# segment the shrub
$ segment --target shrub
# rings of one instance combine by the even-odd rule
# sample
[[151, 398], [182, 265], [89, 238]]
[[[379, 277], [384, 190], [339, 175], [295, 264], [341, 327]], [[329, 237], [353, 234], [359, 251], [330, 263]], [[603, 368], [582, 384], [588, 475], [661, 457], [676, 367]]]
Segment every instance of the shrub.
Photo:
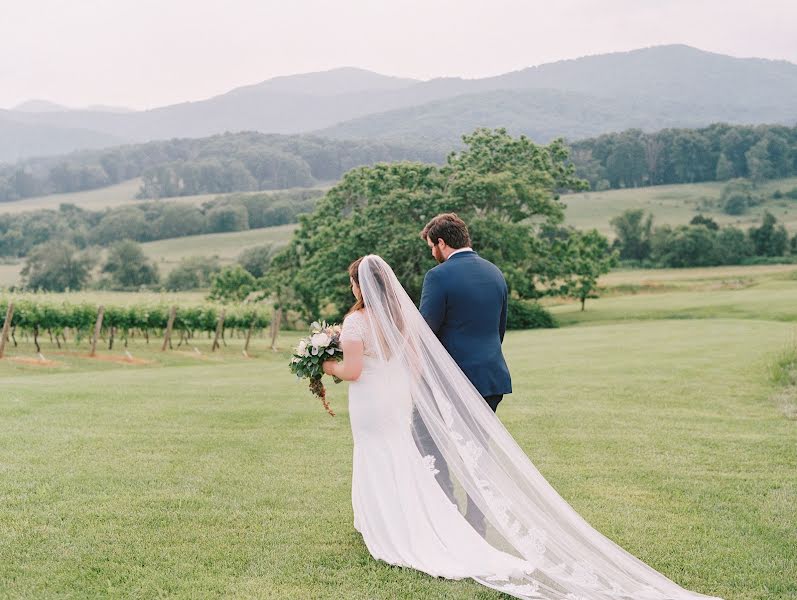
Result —
[[749, 207], [757, 203], [753, 196], [753, 187], [750, 181], [743, 179], [734, 179], [725, 184], [721, 192], [720, 199], [720, 203], [724, 212], [730, 215], [739, 215], [745, 213]]
[[148, 259], [140, 245], [132, 240], [122, 240], [112, 245], [108, 253], [108, 257], [102, 270], [110, 275], [112, 287], [116, 289], [132, 289], [137, 287], [158, 284], [159, 276], [157, 266]]
[[211, 277], [211, 290], [208, 298], [212, 300], [228, 302], [233, 301], [243, 301], [256, 286], [256, 279], [240, 265], [237, 264], [232, 266], [226, 267]]
[[745, 213], [749, 206], [748, 198], [738, 192], [727, 197], [723, 205], [724, 212], [729, 215], [740, 215]]
[[238, 258], [238, 262], [244, 269], [257, 278], [263, 277], [267, 272], [276, 253], [275, 246], [273, 243], [251, 247], [242, 251]]
[[514, 298], [510, 298], [508, 303], [507, 324], [507, 329], [512, 330], [546, 328], [557, 328], [558, 324], [554, 316], [537, 302], [520, 300]]
[[165, 286], [168, 291], [181, 291], [205, 288], [210, 287], [212, 276], [220, 271], [221, 267], [217, 258], [215, 257], [193, 256], [182, 259], [179, 265], [172, 270], [167, 277]]

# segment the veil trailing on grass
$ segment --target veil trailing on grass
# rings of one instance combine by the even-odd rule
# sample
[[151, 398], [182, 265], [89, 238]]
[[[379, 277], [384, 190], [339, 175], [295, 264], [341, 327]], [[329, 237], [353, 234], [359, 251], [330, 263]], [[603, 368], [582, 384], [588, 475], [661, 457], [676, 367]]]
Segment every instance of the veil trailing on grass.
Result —
[[692, 600], [710, 597], [685, 590], [596, 531], [548, 484], [436, 338], [398, 281], [389, 265], [381, 257], [370, 255], [359, 266], [359, 284], [369, 316], [369, 344], [380, 360], [390, 365], [391, 372], [406, 379], [412, 405], [412, 416], [406, 423], [418, 452], [449, 500], [468, 513], [461, 526], [473, 528], [491, 546], [525, 568], [491, 575], [476, 572], [472, 578], [487, 586], [519, 598], [554, 600]]

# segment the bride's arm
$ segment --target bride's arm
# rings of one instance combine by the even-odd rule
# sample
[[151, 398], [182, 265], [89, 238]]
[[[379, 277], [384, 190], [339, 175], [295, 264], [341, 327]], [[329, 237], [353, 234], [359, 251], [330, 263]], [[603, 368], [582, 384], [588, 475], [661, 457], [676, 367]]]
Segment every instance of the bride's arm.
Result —
[[324, 372], [346, 381], [356, 381], [361, 375], [363, 364], [364, 346], [362, 341], [359, 340], [341, 341], [341, 347], [343, 351], [344, 360], [340, 362], [332, 361], [324, 361], [323, 366]]

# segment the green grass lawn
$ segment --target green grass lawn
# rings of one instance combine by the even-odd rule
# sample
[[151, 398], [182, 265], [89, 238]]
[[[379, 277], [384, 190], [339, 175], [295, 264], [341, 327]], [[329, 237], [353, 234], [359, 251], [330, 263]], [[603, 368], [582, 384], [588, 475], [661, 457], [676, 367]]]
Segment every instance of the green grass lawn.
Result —
[[[19, 361], [33, 357], [32, 343], [24, 340], [0, 365], [0, 597], [15, 598], [416, 598], [482, 599], [502, 597], [471, 582], [443, 581], [373, 561], [352, 525], [350, 487], [352, 447], [343, 385], [330, 387], [330, 398], [339, 416], [332, 419], [287, 370], [288, 352], [272, 353], [258, 337], [250, 360], [241, 356], [242, 339], [232, 338], [220, 353], [210, 353], [210, 341], [202, 337], [189, 348], [163, 353], [136, 340], [128, 350], [142, 365], [87, 359], [85, 345], [59, 353], [45, 341], [42, 348], [50, 366]], [[743, 289], [688, 289], [675, 293], [612, 297], [586, 304], [588, 320], [567, 304], [554, 309], [569, 328], [509, 333], [505, 345], [516, 391], [499, 407], [500, 418], [548, 479], [590, 523], [637, 556], [685, 586], [730, 600], [794, 600], [797, 592], [797, 421], [785, 418], [774, 401], [768, 365], [795, 333], [797, 281], [773, 278]], [[691, 319], [660, 319], [669, 312], [698, 311]], [[288, 349], [298, 334], [287, 332], [279, 344]], [[122, 357], [122, 348], [101, 355]]]

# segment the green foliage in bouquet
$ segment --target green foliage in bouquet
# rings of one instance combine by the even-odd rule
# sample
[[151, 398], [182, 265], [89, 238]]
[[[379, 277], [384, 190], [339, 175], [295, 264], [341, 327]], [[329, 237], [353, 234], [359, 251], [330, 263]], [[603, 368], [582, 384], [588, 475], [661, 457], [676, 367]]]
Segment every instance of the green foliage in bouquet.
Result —
[[[311, 335], [300, 340], [289, 363], [290, 371], [300, 379], [309, 379], [309, 387], [312, 394], [320, 398], [324, 407], [331, 416], [336, 416], [326, 399], [326, 390], [322, 380], [324, 374], [323, 363], [329, 360], [342, 360], [343, 356], [340, 341], [341, 327], [337, 325], [329, 325], [324, 321], [312, 323], [310, 330]], [[340, 378], [334, 377], [335, 384], [341, 382]]]

